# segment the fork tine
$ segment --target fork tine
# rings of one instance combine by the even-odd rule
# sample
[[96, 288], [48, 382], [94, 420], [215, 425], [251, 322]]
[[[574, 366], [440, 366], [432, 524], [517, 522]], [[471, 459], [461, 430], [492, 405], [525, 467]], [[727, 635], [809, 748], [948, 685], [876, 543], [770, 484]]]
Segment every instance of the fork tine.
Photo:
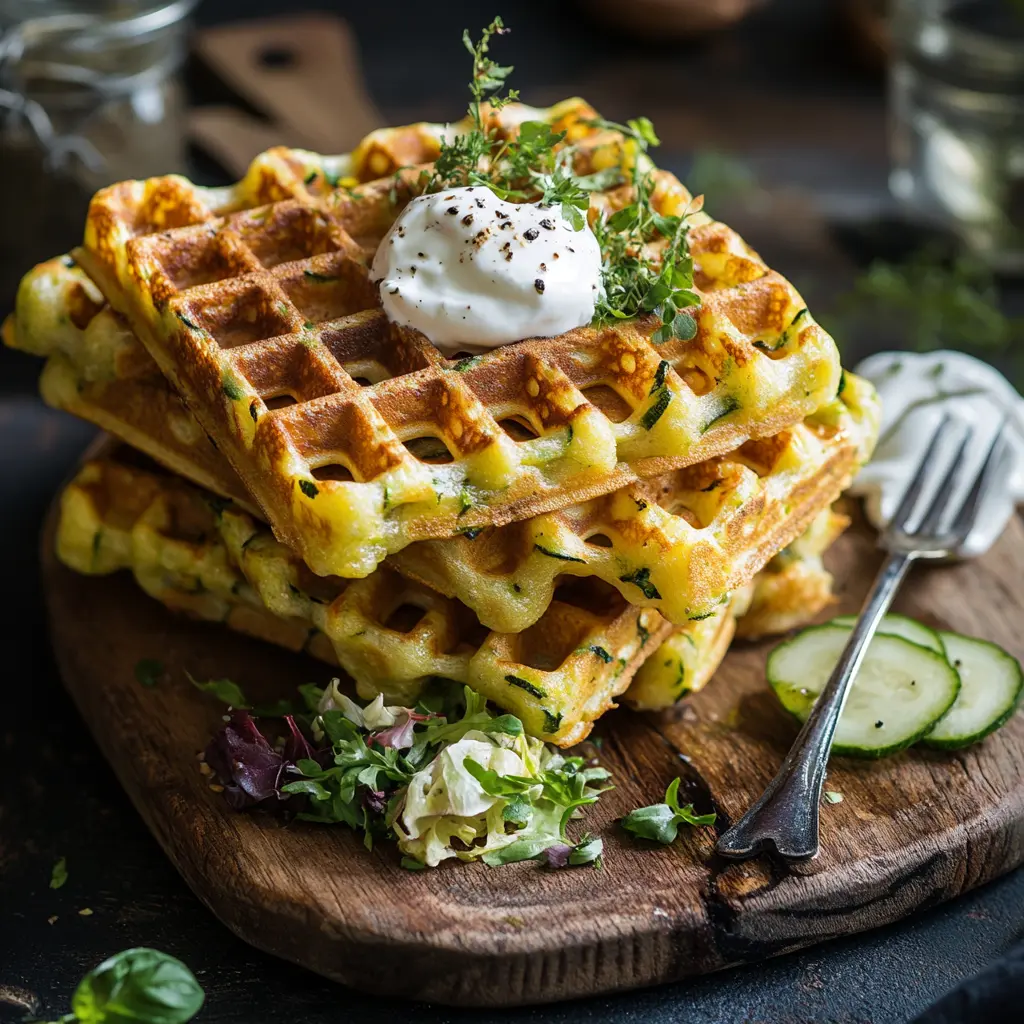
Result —
[[964, 455], [974, 435], [974, 428], [968, 426], [945, 475], [932, 498], [931, 503], [915, 533], [927, 535], [936, 533], [949, 504], [952, 495], [962, 476]]
[[1004, 417], [993, 438], [984, 461], [975, 477], [973, 484], [951, 526], [951, 532], [957, 539], [958, 543], [963, 543], [967, 538], [974, 524], [979, 506], [991, 488], [994, 471], [1001, 461], [1005, 449], [1006, 441], [1005, 431], [1008, 420]]
[[938, 425], [920, 461], [913, 477], [906, 489], [896, 510], [889, 523], [889, 529], [903, 530], [919, 499], [925, 481], [931, 468], [941, 437], [950, 420], [950, 415], [946, 412]]

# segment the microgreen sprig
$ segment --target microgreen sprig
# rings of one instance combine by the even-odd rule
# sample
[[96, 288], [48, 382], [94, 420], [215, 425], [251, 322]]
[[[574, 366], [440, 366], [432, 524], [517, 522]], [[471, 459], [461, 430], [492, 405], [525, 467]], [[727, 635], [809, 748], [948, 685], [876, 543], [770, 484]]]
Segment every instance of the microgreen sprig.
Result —
[[473, 58], [473, 74], [469, 87], [473, 98], [469, 108], [470, 114], [478, 130], [485, 131], [481, 110], [481, 104], [490, 97], [492, 109], [498, 109], [518, 98], [518, 91], [512, 90], [502, 98], [492, 96], [503, 87], [507, 78], [514, 69], [513, 66], [501, 66], [487, 56], [491, 39], [496, 35], [504, 35], [511, 31], [504, 26], [501, 17], [496, 17], [482, 32], [480, 41], [474, 45], [468, 30], [464, 30], [462, 39], [464, 46]]
[[[634, 201], [608, 217], [600, 216], [592, 226], [602, 251], [602, 272], [605, 292], [598, 304], [595, 317], [597, 322], [604, 323], [654, 312], [661, 316], [662, 325], [651, 338], [657, 344], [673, 339], [690, 340], [696, 333], [696, 320], [685, 310], [700, 304], [700, 297], [693, 289], [693, 262], [688, 243], [688, 218], [701, 207], [697, 200], [681, 215], [671, 216], [659, 214], [652, 203], [653, 177], [648, 173], [636, 179]], [[652, 254], [647, 246], [657, 237], [669, 240], [658, 256]]]
[[697, 815], [692, 804], [680, 805], [678, 798], [680, 780], [677, 776], [667, 787], [664, 802], [636, 809], [622, 819], [622, 827], [637, 836], [667, 845], [676, 839], [680, 825], [703, 826], [713, 825], [716, 819], [716, 813]]
[[625, 124], [597, 117], [585, 122], [594, 129], [616, 133], [633, 156], [629, 173], [617, 165], [582, 176], [574, 173], [579, 147], [545, 121], [523, 121], [513, 138], [505, 138], [484, 110], [485, 102], [493, 113], [519, 97], [513, 89], [501, 94], [513, 68], [498, 64], [488, 55], [492, 39], [508, 31], [499, 17], [484, 29], [477, 43], [464, 31], [463, 42], [473, 61], [468, 130], [443, 141], [432, 173], [424, 180], [425, 191], [481, 184], [509, 202], [535, 202], [560, 209], [561, 216], [578, 231], [586, 226], [591, 193], [630, 183], [633, 191], [632, 202], [609, 216], [602, 213], [590, 219], [602, 253], [602, 290], [593, 321], [598, 325], [654, 312], [662, 321], [652, 338], [655, 343], [693, 338], [697, 330], [696, 320], [688, 310], [701, 302], [693, 286], [693, 265], [688, 242], [689, 217], [701, 208], [699, 199], [679, 216], [662, 215], [653, 203], [654, 177], [644, 153], [661, 143], [649, 118], [630, 118]]

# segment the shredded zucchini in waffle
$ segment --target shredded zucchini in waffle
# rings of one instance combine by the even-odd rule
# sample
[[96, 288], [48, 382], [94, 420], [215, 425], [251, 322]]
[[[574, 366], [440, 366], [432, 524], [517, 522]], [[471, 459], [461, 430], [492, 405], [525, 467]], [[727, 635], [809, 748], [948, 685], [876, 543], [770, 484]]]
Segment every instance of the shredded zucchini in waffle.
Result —
[[[481, 628], [468, 608], [384, 569], [361, 581], [317, 578], [261, 524], [236, 507], [171, 477], [110, 455], [88, 461], [62, 494], [57, 554], [68, 567], [90, 575], [130, 569], [144, 591], [174, 610], [225, 624], [239, 631], [341, 665], [355, 680], [359, 694], [368, 700], [382, 692], [388, 701], [412, 703], [425, 683], [439, 676], [466, 683], [498, 705], [518, 715], [532, 734], [565, 747], [584, 738], [594, 722], [629, 685], [642, 661], [654, 652], [651, 664], [671, 648], [658, 645], [670, 635], [689, 652], [705, 678], [715, 670], [731, 637], [735, 600], [707, 619], [675, 629], [653, 610], [632, 608], [613, 590], [593, 581], [564, 591], [535, 626], [519, 635], [497, 634]], [[646, 684], [626, 698], [643, 707], [665, 707], [696, 686], [691, 669], [685, 687], [678, 686], [675, 673], [648, 674]], [[778, 605], [785, 588], [777, 587], [771, 600]], [[759, 578], [758, 588], [774, 577], [771, 570]], [[821, 606], [804, 609], [808, 618]]]
[[390, 560], [401, 572], [467, 604], [488, 627], [516, 633], [538, 621], [565, 577], [595, 577], [614, 587], [632, 604], [654, 608], [677, 625], [701, 619], [720, 604], [724, 594], [740, 589], [779, 551], [804, 532], [821, 508], [837, 498], [872, 452], [879, 425], [878, 397], [870, 383], [847, 373], [841, 395], [802, 423], [764, 440], [749, 441], [730, 454], [627, 486], [614, 494], [507, 526], [452, 540], [426, 541], [409, 546]]
[[432, 677], [440, 676], [466, 684], [519, 717], [531, 734], [563, 746], [578, 742], [627, 686], [641, 661], [673, 627], [654, 611], [629, 606], [612, 590], [597, 595], [592, 587], [561, 595], [532, 629], [512, 636], [484, 630], [467, 608], [385, 568], [360, 581], [316, 577], [260, 523], [235, 506], [173, 478], [106, 457], [87, 462], [64, 493], [57, 542], [58, 557], [72, 569], [90, 574], [130, 568], [145, 591], [173, 608], [253, 633], [294, 649], [325, 655], [323, 637], [330, 643], [332, 658], [352, 676], [365, 700], [382, 692], [389, 703], [413, 704], [420, 689]]
[[[539, 620], [564, 576], [595, 576], [616, 587], [629, 602], [653, 608], [675, 623], [683, 623], [712, 609], [724, 593], [742, 587], [773, 553], [802, 531], [818, 508], [837, 497], [853, 470], [869, 456], [878, 428], [877, 398], [869, 383], [846, 373], [840, 395], [802, 423], [768, 439], [747, 442], [737, 452], [634, 484], [591, 501], [500, 528], [465, 528], [459, 538], [415, 543], [390, 558], [398, 570], [469, 606], [485, 626], [503, 633], [519, 632]], [[8, 344], [49, 357], [40, 384], [48, 402], [97, 423], [194, 482], [256, 511], [243, 485], [189, 413], [80, 268], [60, 259], [41, 264], [22, 282], [16, 316], [7, 325]]]
[[777, 634], [805, 625], [832, 602], [832, 576], [825, 568], [821, 557], [848, 524], [848, 519], [828, 508], [819, 513], [804, 534], [772, 559], [750, 583], [734, 592], [715, 614], [674, 632], [640, 667], [624, 699], [637, 710], [656, 710], [703, 688], [712, 677], [734, 636], [750, 639]]
[[[665, 218], [686, 216], [695, 295], [693, 340], [651, 341], [660, 318], [646, 315], [512, 345], [487, 354], [448, 360], [419, 333], [387, 323], [368, 275], [367, 259], [422, 179], [418, 167], [379, 178], [381, 167], [428, 163], [438, 156], [440, 132], [422, 125], [375, 133], [347, 159], [276, 148], [258, 158], [237, 186], [208, 190], [175, 176], [114, 185], [94, 197], [78, 262], [137, 335], [235, 469], [279, 536], [319, 574], [364, 577], [386, 556], [414, 542], [519, 520], [606, 494], [631, 481], [702, 461], [792, 426], [833, 398], [840, 381], [838, 353], [792, 286], [773, 271], [731, 230], [692, 209], [692, 196], [668, 173], [652, 170], [651, 208]], [[635, 140], [594, 123], [594, 111], [580, 100], [530, 114], [567, 130], [578, 176], [637, 163]], [[628, 206], [633, 193], [628, 183], [591, 193], [591, 218]], [[441, 457], [418, 455], [424, 439], [432, 439]], [[514, 126], [520, 110], [510, 104], [498, 115]]]

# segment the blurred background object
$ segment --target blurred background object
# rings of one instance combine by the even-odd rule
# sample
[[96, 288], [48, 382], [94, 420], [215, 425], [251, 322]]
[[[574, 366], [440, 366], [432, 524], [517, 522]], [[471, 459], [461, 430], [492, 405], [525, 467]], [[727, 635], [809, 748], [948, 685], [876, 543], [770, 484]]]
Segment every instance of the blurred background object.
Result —
[[890, 77], [891, 187], [894, 195], [924, 217], [932, 218], [955, 231], [978, 256], [999, 272], [1024, 273], [1024, 0], [894, 0], [892, 23], [893, 50]]
[[[185, 56], [186, 20], [196, 1], [106, 0], [0, 0], [0, 245], [6, 252], [18, 252], [25, 267], [56, 252], [80, 231], [89, 197], [97, 188], [118, 180], [186, 170], [183, 90], [176, 76]], [[3, 263], [0, 285], [3, 295], [14, 292], [19, 267]]]
[[872, 70], [885, 70], [890, 50], [889, 16], [890, 0], [840, 0], [840, 13], [848, 28], [859, 57]]
[[231, 106], [201, 106], [190, 112], [189, 135], [235, 177], [240, 179], [253, 156], [274, 145], [285, 145], [326, 153], [350, 152], [365, 135], [386, 123], [368, 95], [355, 42], [347, 23], [335, 16], [310, 13], [275, 19], [260, 19], [206, 29], [195, 36], [195, 50], [205, 63], [262, 116], [256, 117]]
[[764, 0], [584, 0], [582, 6], [600, 20], [639, 38], [648, 38], [664, 41], [692, 37], [730, 27], [766, 1]]

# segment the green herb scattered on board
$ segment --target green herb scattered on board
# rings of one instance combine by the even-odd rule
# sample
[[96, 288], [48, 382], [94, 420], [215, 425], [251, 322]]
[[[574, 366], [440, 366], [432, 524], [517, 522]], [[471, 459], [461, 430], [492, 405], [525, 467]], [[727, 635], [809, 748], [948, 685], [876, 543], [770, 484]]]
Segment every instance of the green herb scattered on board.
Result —
[[163, 663], [157, 659], [149, 658], [143, 658], [138, 661], [134, 668], [134, 675], [137, 682], [144, 687], [151, 688], [158, 684], [165, 671]]
[[694, 826], [706, 826], [713, 825], [716, 819], [716, 813], [697, 815], [692, 804], [681, 806], [678, 800], [678, 792], [680, 780], [677, 776], [669, 785], [666, 791], [664, 802], [634, 810], [621, 820], [622, 827], [636, 836], [668, 845], [677, 838], [679, 826], [683, 824]]

